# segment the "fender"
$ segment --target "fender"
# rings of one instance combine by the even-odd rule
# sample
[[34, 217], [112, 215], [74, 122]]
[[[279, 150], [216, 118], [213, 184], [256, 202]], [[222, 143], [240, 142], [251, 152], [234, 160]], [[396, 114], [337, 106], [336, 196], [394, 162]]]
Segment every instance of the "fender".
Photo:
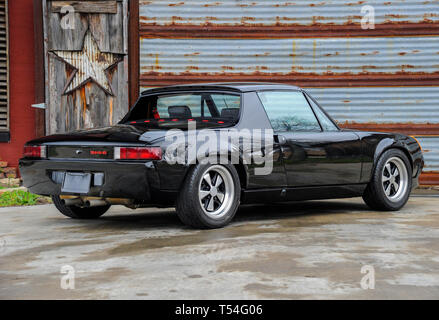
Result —
[[[179, 190], [184, 182], [191, 168], [196, 164], [200, 163], [198, 156], [199, 152], [203, 153], [209, 151], [209, 156], [214, 157], [217, 163], [222, 164], [230, 164], [235, 166], [241, 179], [241, 184], [244, 189], [249, 185], [249, 159], [245, 159], [243, 155], [251, 154], [251, 144], [248, 144], [250, 150], [244, 150], [238, 139], [234, 142], [230, 143], [229, 139], [230, 135], [223, 136], [220, 132], [225, 133], [230, 132], [230, 128], [223, 130], [202, 130], [195, 132], [185, 132], [180, 137], [180, 143], [174, 144], [171, 149], [166, 149], [170, 143], [162, 143], [166, 150], [164, 154], [163, 160], [159, 166], [164, 170], [179, 170], [181, 174], [181, 178], [169, 182], [161, 187], [168, 189]], [[238, 138], [242, 138], [251, 141], [251, 136], [245, 135], [241, 137], [238, 132]], [[202, 136], [210, 139], [210, 141], [200, 140], [198, 136]], [[171, 165], [167, 164], [171, 158], [175, 164]], [[176, 149], [178, 155], [175, 157]], [[209, 162], [214, 161], [211, 158]]]
[[376, 147], [374, 155], [373, 163], [375, 168], [376, 165], [379, 159], [383, 153], [387, 150], [391, 148], [397, 147], [398, 148], [404, 148], [400, 142], [395, 140], [394, 138], [386, 138], [382, 140], [381, 140]]
[[388, 149], [395, 148], [402, 150], [407, 156], [412, 167], [414, 177], [421, 172], [417, 169], [423, 167], [423, 159], [421, 149], [416, 140], [411, 137], [400, 134], [367, 132], [357, 132], [360, 136], [364, 144], [364, 157], [362, 175], [362, 182], [369, 182], [372, 176], [372, 174], [381, 155]]

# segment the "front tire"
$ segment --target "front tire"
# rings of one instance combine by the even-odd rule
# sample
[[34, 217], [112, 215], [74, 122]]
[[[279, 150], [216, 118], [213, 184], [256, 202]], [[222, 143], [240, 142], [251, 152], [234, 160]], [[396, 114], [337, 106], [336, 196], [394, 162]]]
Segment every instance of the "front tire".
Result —
[[87, 208], [83, 207], [75, 206], [67, 206], [59, 196], [52, 196], [52, 200], [56, 208], [64, 215], [71, 218], [76, 219], [96, 219], [103, 215], [103, 214], [107, 212], [111, 205], [92, 207]]
[[395, 211], [400, 209], [407, 203], [412, 187], [412, 168], [406, 155], [401, 150], [395, 149], [391, 149], [384, 152], [379, 159], [374, 170], [371, 181], [369, 183], [363, 195], [363, 198], [366, 204], [373, 209], [385, 211]]
[[212, 165], [197, 165], [191, 168], [185, 180], [182, 191], [177, 200], [177, 215], [183, 223], [189, 226], [197, 228], [219, 228], [228, 224], [233, 218], [239, 205], [241, 191], [239, 177], [237, 172], [233, 165]]

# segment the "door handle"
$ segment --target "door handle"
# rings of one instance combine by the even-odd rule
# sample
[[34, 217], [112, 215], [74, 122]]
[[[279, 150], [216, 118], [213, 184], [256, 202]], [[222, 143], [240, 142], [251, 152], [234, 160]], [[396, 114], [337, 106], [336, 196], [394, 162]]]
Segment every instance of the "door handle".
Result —
[[286, 144], [287, 140], [283, 135], [274, 135], [274, 142], [279, 144], [282, 145]]

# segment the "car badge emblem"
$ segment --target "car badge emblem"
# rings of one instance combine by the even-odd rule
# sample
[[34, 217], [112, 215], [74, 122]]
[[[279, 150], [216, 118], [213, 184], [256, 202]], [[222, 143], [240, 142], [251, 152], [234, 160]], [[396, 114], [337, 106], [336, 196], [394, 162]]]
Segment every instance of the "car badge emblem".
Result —
[[77, 151], [76, 149], [76, 154], [78, 155], [82, 154], [82, 150], [78, 149]]

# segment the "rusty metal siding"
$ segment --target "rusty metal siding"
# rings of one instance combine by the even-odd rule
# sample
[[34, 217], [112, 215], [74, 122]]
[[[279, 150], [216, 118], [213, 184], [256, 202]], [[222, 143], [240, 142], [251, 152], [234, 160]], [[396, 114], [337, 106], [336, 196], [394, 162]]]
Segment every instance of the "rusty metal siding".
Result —
[[[347, 124], [348, 128], [350, 123], [365, 124], [359, 128], [367, 130], [371, 123], [378, 123], [376, 127], [371, 128], [372, 130], [389, 131], [400, 131], [398, 130], [386, 130], [390, 123], [405, 123], [406, 126], [414, 124], [429, 125], [439, 127], [439, 87], [363, 87], [361, 88], [310, 88], [306, 89], [328, 112], [332, 117], [342, 124]], [[420, 136], [414, 133], [424, 151], [425, 165], [424, 172], [439, 172], [439, 136]]]
[[244, 74], [260, 73], [282, 75], [292, 74], [313, 75], [362, 75], [387, 74], [391, 75], [412, 74], [433, 74], [439, 72], [439, 37], [383, 37], [379, 38], [371, 37], [361, 38], [325, 38], [303, 39], [238, 39], [141, 39], [141, 73], [155, 72], [159, 74], [177, 75], [200, 74]]
[[360, 23], [362, 18], [361, 7], [369, 4], [375, 8], [375, 23], [434, 22], [439, 21], [439, 1], [412, 0], [408, 1], [402, 0], [385, 1], [381, 0], [352, 1], [348, 0], [326, 0], [322, 1], [310, 0], [280, 1], [247, 1], [225, 0], [219, 1], [215, 0], [157, 1], [150, 1], [140, 0], [140, 23], [152, 25], [242, 25], [260, 25], [265, 26], [279, 24], [297, 24], [301, 25], [322, 24], [345, 24]]
[[342, 122], [369, 123], [373, 122], [378, 123], [430, 123], [439, 124], [439, 87], [355, 87], [353, 88], [310, 88], [306, 89], [337, 121]]
[[425, 162], [425, 167], [423, 171], [428, 172], [439, 172], [439, 137], [417, 137], [417, 138], [423, 149]]
[[[366, 0], [362, 1], [342, 0], [318, 0], [272, 1], [230, 0], [144, 1], [140, 0], [140, 86], [145, 87], [194, 82], [239, 81], [267, 81], [293, 84], [308, 88], [311, 94], [345, 127], [367, 130], [398, 132], [420, 136], [426, 152], [427, 169], [438, 174], [423, 181], [439, 183], [439, 168], [437, 159], [439, 128], [439, 0]], [[363, 17], [362, 8], [370, 4], [375, 10], [375, 29], [362, 30], [360, 23]]]

